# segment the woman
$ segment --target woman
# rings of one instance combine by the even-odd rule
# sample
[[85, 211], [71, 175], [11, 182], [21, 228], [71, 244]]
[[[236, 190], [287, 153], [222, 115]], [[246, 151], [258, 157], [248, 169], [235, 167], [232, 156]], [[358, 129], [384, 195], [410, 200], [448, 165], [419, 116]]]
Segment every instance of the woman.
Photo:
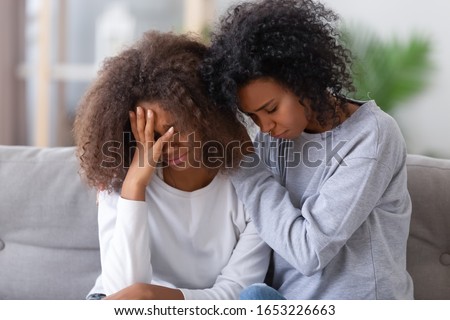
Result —
[[239, 150], [232, 145], [245, 137], [245, 130], [235, 119], [231, 112], [218, 112], [206, 96], [198, 71], [199, 64], [206, 51], [205, 46], [187, 36], [179, 36], [169, 33], [148, 32], [133, 46], [107, 61], [80, 104], [75, 124], [75, 134], [82, 172], [90, 185], [98, 189], [98, 214], [102, 272], [90, 294], [91, 298], [106, 297], [112, 299], [236, 299], [243, 287], [262, 280], [265, 276], [268, 263], [269, 250], [259, 237], [224, 170], [240, 159]]
[[272, 288], [262, 285], [251, 286], [243, 292], [242, 299], [413, 299], [412, 281], [406, 269], [406, 248], [411, 212], [411, 204], [406, 183], [406, 149], [403, 137], [395, 121], [378, 107], [374, 101], [354, 101], [345, 96], [352, 90], [352, 80], [349, 70], [350, 54], [341, 43], [335, 23], [339, 17], [320, 3], [308, 0], [265, 0], [243, 3], [228, 11], [212, 41], [211, 49], [203, 64], [203, 75], [209, 86], [210, 96], [223, 108], [244, 113], [251, 117], [261, 131], [256, 137], [255, 146], [264, 165], [258, 165], [259, 158], [254, 155], [243, 164], [248, 168], [236, 172], [232, 179], [240, 197], [249, 211], [261, 236], [274, 250]]

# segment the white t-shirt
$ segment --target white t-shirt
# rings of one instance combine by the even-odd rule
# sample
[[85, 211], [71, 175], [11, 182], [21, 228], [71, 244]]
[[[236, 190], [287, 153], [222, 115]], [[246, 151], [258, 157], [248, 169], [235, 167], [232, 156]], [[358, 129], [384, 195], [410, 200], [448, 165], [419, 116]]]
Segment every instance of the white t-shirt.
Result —
[[109, 295], [138, 282], [150, 283], [180, 289], [186, 299], [237, 299], [241, 290], [252, 283], [263, 281], [267, 270], [270, 249], [260, 238], [242, 204], [238, 199], [234, 188], [226, 175], [219, 173], [207, 187], [191, 192], [181, 191], [166, 184], [156, 173], [146, 190], [146, 201], [133, 201], [124, 199], [117, 193], [100, 192], [98, 215], [102, 273], [90, 293], [104, 293]]

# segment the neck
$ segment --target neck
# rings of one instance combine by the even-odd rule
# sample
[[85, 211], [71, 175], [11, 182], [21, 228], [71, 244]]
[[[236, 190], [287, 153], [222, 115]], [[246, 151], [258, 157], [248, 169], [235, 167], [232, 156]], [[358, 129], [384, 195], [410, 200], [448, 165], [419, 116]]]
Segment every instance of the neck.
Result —
[[322, 133], [333, 129], [344, 122], [346, 120], [359, 108], [358, 104], [352, 102], [348, 102], [343, 104], [336, 107], [334, 114], [330, 117], [325, 125], [321, 125], [316, 119], [316, 115], [313, 114], [312, 120], [308, 126], [305, 130], [305, 132], [314, 133]]
[[170, 167], [163, 168], [164, 181], [169, 185], [175, 188], [183, 191], [190, 192], [206, 187], [214, 178], [218, 172], [218, 169], [210, 169], [202, 167], [200, 168], [188, 168], [181, 170], [174, 169]]

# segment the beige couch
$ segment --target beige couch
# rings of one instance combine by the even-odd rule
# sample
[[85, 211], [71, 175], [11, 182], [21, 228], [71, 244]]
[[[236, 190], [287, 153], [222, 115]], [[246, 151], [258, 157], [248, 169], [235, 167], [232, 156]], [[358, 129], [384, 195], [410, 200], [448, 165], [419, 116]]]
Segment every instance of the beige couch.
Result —
[[[95, 193], [84, 186], [77, 173], [77, 164], [73, 148], [44, 148], [0, 146], [0, 299], [84, 299], [100, 270], [95, 198]], [[441, 160], [414, 155], [410, 155], [408, 159], [409, 188], [413, 203], [413, 213], [410, 237], [408, 244], [408, 269], [413, 277], [415, 286], [415, 298], [420, 299], [450, 299], [450, 160]]]

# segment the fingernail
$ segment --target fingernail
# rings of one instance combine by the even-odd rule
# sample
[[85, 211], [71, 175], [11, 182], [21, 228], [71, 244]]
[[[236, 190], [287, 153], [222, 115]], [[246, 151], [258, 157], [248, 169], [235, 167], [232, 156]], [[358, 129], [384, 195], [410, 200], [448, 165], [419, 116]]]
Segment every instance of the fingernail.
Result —
[[148, 110], [147, 111], [147, 116], [150, 117], [151, 117], [152, 113], [150, 109]]
[[174, 126], [170, 127], [168, 131], [169, 133], [173, 133], [174, 129], [173, 127]]

